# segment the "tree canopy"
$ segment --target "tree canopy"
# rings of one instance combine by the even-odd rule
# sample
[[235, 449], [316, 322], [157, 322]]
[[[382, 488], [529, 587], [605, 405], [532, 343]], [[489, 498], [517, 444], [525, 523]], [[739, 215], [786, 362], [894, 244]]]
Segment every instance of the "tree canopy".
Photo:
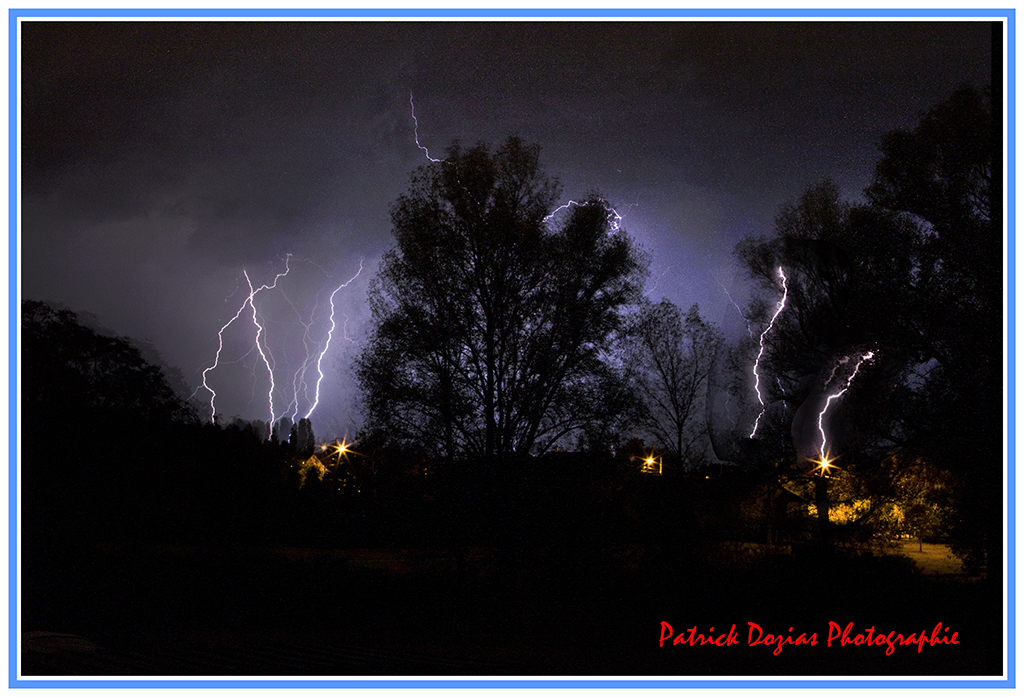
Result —
[[605, 388], [618, 379], [603, 355], [621, 321], [619, 309], [638, 299], [646, 264], [629, 236], [615, 225], [611, 207], [597, 195], [568, 207], [561, 224], [552, 223], [560, 188], [540, 167], [539, 148], [511, 138], [495, 151], [482, 144], [466, 150], [454, 143], [443, 160], [415, 171], [410, 189], [392, 208], [394, 246], [385, 256], [369, 293], [374, 329], [357, 365], [369, 427], [382, 429], [396, 439], [418, 443], [450, 457], [542, 452], [560, 440], [581, 431], [608, 410]]
[[993, 119], [990, 91], [966, 86], [923, 115], [915, 130], [897, 131], [884, 138], [874, 183], [866, 191], [874, 206], [913, 217], [923, 232], [916, 250], [914, 294], [911, 298], [911, 326], [919, 334], [922, 354], [931, 364], [921, 401], [926, 428], [919, 447], [930, 459], [958, 475], [960, 520], [954, 528], [961, 550], [976, 559], [987, 558], [990, 573], [999, 569], [1002, 541], [1001, 518], [991, 514], [992, 507], [1002, 500], [1002, 415], [1003, 299], [1001, 119]]
[[129, 339], [103, 335], [81, 324], [76, 314], [67, 309], [57, 309], [38, 301], [25, 300], [22, 307], [22, 343], [23, 407], [26, 412], [26, 421], [53, 429], [82, 421], [105, 420], [109, 423], [128, 421], [132, 423], [188, 419], [190, 413], [181, 397], [175, 394], [161, 368], [146, 361], [139, 349]]
[[[882, 155], [864, 205], [841, 202], [836, 185], [828, 181], [807, 190], [797, 201], [782, 208], [772, 237], [746, 238], [735, 252], [764, 293], [750, 315], [762, 317], [781, 292], [778, 268], [787, 275], [786, 305], [765, 341], [762, 368], [773, 378], [764, 389], [768, 404], [788, 427], [794, 454], [807, 456], [807, 441], [820, 438], [823, 421], [844, 448], [844, 466], [876, 478], [884, 462], [917, 462], [922, 458], [957, 476], [963, 542], [979, 551], [999, 540], [998, 520], [983, 509], [1000, 499], [1002, 296], [1001, 213], [993, 173], [996, 139], [985, 93], [966, 87], [922, 116], [916, 129], [892, 132], [881, 141]], [[821, 418], [827, 395], [835, 393], [854, 355], [872, 353], [872, 362], [842, 396], [842, 407]]]

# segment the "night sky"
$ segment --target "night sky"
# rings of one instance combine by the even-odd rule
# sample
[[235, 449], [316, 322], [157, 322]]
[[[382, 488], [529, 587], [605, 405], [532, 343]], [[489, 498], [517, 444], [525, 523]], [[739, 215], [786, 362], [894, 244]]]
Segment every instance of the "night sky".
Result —
[[[366, 329], [365, 289], [390, 241], [389, 207], [408, 187], [410, 173], [428, 160], [415, 141], [409, 94], [414, 94], [419, 141], [437, 159], [451, 142], [499, 144], [513, 133], [540, 145], [545, 170], [561, 179], [566, 200], [596, 192], [609, 199], [652, 260], [648, 298], [667, 297], [685, 309], [698, 301], [705, 316], [727, 329], [738, 317], [723, 289], [742, 303], [745, 290], [731, 252], [740, 237], [769, 233], [778, 208], [825, 178], [835, 179], [845, 197], [857, 202], [870, 179], [883, 133], [916, 124], [919, 115], [966, 82], [986, 86], [991, 77], [991, 27], [984, 22], [395, 22], [24, 22], [21, 29], [22, 295], [90, 314], [96, 326], [149, 343], [180, 376], [186, 396], [199, 385], [218, 348], [218, 330], [238, 312], [249, 292], [244, 271], [256, 286], [272, 283], [290, 255], [290, 274], [257, 301], [278, 374], [277, 415], [291, 402], [295, 373], [326, 334], [330, 293], [364, 267], [358, 278], [335, 295], [337, 333], [321, 364], [325, 376], [312, 424], [320, 438], [355, 432], [360, 419], [350, 365]], [[208, 373], [219, 414], [268, 419], [266, 368], [251, 350], [255, 331], [250, 310], [225, 332], [221, 367]], [[294, 409], [306, 412], [311, 394], [303, 390]]]

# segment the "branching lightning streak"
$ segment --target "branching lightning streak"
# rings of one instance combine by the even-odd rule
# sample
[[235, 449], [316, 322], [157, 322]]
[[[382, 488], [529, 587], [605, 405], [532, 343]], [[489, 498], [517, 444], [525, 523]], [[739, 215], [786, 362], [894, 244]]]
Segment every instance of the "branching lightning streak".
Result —
[[207, 374], [218, 367], [220, 360], [220, 356], [223, 349], [223, 333], [241, 314], [245, 306], [249, 299], [247, 298], [246, 302], [241, 305], [235, 315], [226, 324], [222, 326], [218, 333], [218, 346], [213, 365], [202, 371], [202, 384], [191, 394], [190, 400], [200, 389], [204, 388], [212, 394], [210, 400], [211, 412], [211, 422], [216, 423], [216, 413], [215, 404], [216, 392], [207, 382]]
[[431, 157], [427, 148], [419, 143], [418, 136], [418, 121], [416, 117], [413, 99], [413, 93], [410, 92], [410, 100], [411, 113], [414, 124], [414, 137], [417, 147], [423, 151], [427, 159], [435, 163], [442, 162], [442, 160]]
[[767, 326], [760, 336], [760, 349], [753, 365], [753, 372], [755, 379], [755, 390], [762, 408], [755, 421], [753, 428], [749, 437], [754, 439], [759, 423], [759, 421], [765, 410], [765, 403], [759, 388], [759, 381], [758, 366], [765, 349], [765, 337], [772, 328], [776, 319], [784, 308], [788, 293], [787, 278], [781, 265], [776, 272], [781, 279], [784, 292], [782, 298], [777, 304], [776, 310]]
[[736, 417], [732, 414], [729, 408], [732, 396], [727, 390], [725, 394], [725, 399], [723, 403], [723, 408], [734, 429], [738, 426], [738, 422]]
[[[269, 346], [266, 346], [266, 353], [260, 343], [260, 338], [265, 332], [264, 326], [259, 322], [254, 301], [255, 296], [258, 292], [276, 288], [279, 279], [290, 272], [290, 264], [291, 254], [287, 254], [285, 261], [286, 270], [276, 275], [272, 284], [262, 286], [254, 291], [246, 270], [242, 270], [250, 288], [250, 294], [247, 301], [253, 312], [253, 322], [257, 329], [255, 344], [267, 368], [270, 381], [270, 386], [268, 394], [268, 399], [270, 414], [270, 424], [274, 424], [276, 420], [273, 397], [275, 387], [273, 362], [273, 356], [268, 360], [267, 355], [270, 351]], [[266, 344], [266, 338], [263, 343]]]
[[716, 280], [729, 300], [735, 308], [740, 316], [744, 321], [748, 331], [748, 335], [753, 339], [753, 332], [750, 321], [743, 313], [740, 307], [733, 298], [724, 284], [720, 281], [716, 279]]
[[[216, 393], [207, 381], [208, 374], [222, 363], [221, 356], [224, 345], [223, 334], [241, 315], [247, 306], [251, 309], [253, 324], [257, 330], [253, 348], [246, 353], [247, 357], [254, 350], [258, 352], [267, 370], [270, 382], [270, 388], [268, 392], [268, 404], [271, 424], [275, 423], [278, 417], [274, 401], [274, 393], [277, 388], [274, 375], [276, 364], [267, 339], [267, 329], [256, 306], [255, 297], [263, 291], [275, 289], [280, 279], [290, 273], [290, 262], [292, 255], [288, 253], [285, 260], [285, 271], [275, 275], [273, 282], [255, 288], [245, 269], [243, 273], [249, 288], [249, 293], [233, 317], [221, 327], [218, 333], [218, 348], [212, 365], [202, 372], [202, 384], [193, 392], [192, 397], [203, 387], [210, 392], [211, 421], [215, 423], [217, 414], [215, 405]], [[308, 323], [299, 320], [306, 330], [303, 341], [307, 354], [305, 359], [293, 378], [294, 395], [286, 410], [294, 409], [298, 414], [298, 392], [300, 383], [305, 389], [305, 373], [313, 362], [310, 343], [308, 339], [310, 327], [314, 321], [312, 312]], [[346, 286], [362, 272], [363, 263], [361, 259], [359, 272], [351, 279], [337, 288], [331, 296], [332, 304], [330, 320], [332, 333], [334, 328], [334, 315], [333, 299], [338, 290]], [[326, 343], [316, 360], [318, 369], [330, 344], [330, 333]], [[324, 376], [321, 371], [316, 384], [317, 398], [319, 398], [319, 386]], [[284, 297], [298, 314], [299, 311], [285, 295]], [[307, 419], [315, 408], [315, 404], [307, 414]]]
[[334, 318], [334, 298], [337, 292], [346, 287], [359, 276], [363, 269], [363, 261], [361, 258], [359, 269], [353, 277], [335, 289], [330, 296], [330, 329], [324, 347], [317, 360], [317, 368], [318, 378], [316, 384], [315, 396], [313, 404], [304, 418], [309, 418], [319, 403], [320, 385], [324, 376], [322, 372], [321, 365], [322, 360], [329, 347], [336, 324]]
[[[446, 162], [444, 160], [434, 158], [430, 156], [428, 148], [419, 143], [418, 136], [418, 120], [415, 114], [414, 100], [413, 93], [410, 91], [410, 103], [411, 115], [414, 122], [414, 139], [417, 147], [424, 152], [425, 157], [431, 162], [436, 163]], [[622, 219], [621, 215], [605, 201], [601, 200], [607, 212], [611, 213], [611, 226], [613, 230], [617, 231], [621, 228], [619, 224]], [[546, 223], [552, 219], [559, 212], [572, 206], [586, 205], [583, 203], [570, 200], [547, 215], [542, 221]]]
[[289, 405], [289, 409], [293, 409], [291, 418], [293, 422], [298, 415], [299, 407], [298, 399], [299, 391], [299, 385], [301, 384], [303, 388], [303, 394], [308, 394], [305, 381], [305, 375], [311, 363], [311, 340], [310, 336], [311, 328], [318, 303], [316, 303], [310, 313], [310, 322], [303, 322], [300, 315], [299, 322], [302, 324], [305, 330], [303, 337], [303, 346], [306, 352], [306, 358], [294, 374], [292, 387], [293, 391], [293, 397], [292, 401]]
[[[619, 224], [622, 219], [622, 217], [615, 209], [602, 199], [598, 199], [607, 212], [611, 214], [611, 226], [613, 230], [620, 230]], [[573, 206], [580, 206], [587, 205], [587, 203], [571, 200], [560, 206], [543, 218], [543, 222], [547, 223], [558, 213]]]
[[668, 274], [671, 269], [671, 265], [667, 265], [658, 275], [654, 280], [650, 287], [643, 293], [644, 297], [649, 297], [651, 293], [655, 292], [659, 286], [661, 280]]
[[[824, 406], [818, 416], [818, 428], [821, 435], [821, 444], [819, 448], [820, 462], [823, 469], [829, 467], [829, 451], [827, 447], [827, 439], [823, 423], [825, 415], [833, 401], [841, 397], [849, 388], [863, 363], [872, 360], [875, 355], [873, 351], [868, 351], [859, 357], [853, 371], [843, 382], [840, 390], [828, 396]], [[826, 387], [831, 383], [840, 365], [848, 363], [852, 356], [847, 356], [840, 360], [833, 370], [826, 382]]]
[[[251, 282], [246, 271], [242, 270], [250, 287], [250, 295], [247, 301], [252, 309], [253, 322], [257, 329], [255, 345], [267, 368], [270, 381], [270, 388], [268, 394], [268, 398], [270, 414], [270, 423], [273, 424], [276, 420], [274, 412], [273, 393], [275, 388], [272, 365], [260, 343], [260, 339], [264, 331], [263, 325], [258, 321], [256, 308], [252, 297], [259, 291], [254, 291]], [[262, 290], [268, 286], [263, 286], [258, 290]], [[277, 277], [275, 277], [274, 285], [276, 285]]]
[[[196, 395], [200, 388], [204, 388], [211, 393], [210, 403], [211, 407], [211, 422], [216, 423], [216, 410], [215, 405], [216, 393], [206, 381], [208, 373], [218, 367], [220, 360], [220, 355], [223, 349], [223, 333], [241, 314], [247, 305], [253, 309], [253, 321], [257, 328], [257, 337], [255, 347], [259, 352], [271, 373], [271, 380], [273, 384], [273, 377], [270, 365], [259, 343], [259, 339], [263, 328], [257, 320], [256, 310], [253, 300], [255, 295], [261, 290], [272, 288], [276, 285], [279, 278], [289, 273], [289, 261], [291, 255], [286, 255], [286, 271], [276, 275], [273, 284], [269, 286], [265, 285], [258, 289], [254, 290], [247, 273], [243, 270], [250, 292], [234, 316], [218, 331], [218, 346], [213, 365], [203, 371], [202, 376], [202, 384], [193, 392], [192, 396]], [[272, 392], [271, 394], [271, 411], [273, 415]]]

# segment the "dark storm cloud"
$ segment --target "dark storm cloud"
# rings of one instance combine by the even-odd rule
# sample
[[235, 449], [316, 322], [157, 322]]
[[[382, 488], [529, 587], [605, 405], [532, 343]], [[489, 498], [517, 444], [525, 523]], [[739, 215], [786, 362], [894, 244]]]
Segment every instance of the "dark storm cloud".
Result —
[[[280, 270], [286, 253], [317, 260], [330, 274], [345, 275], [364, 256], [370, 265], [389, 245], [389, 207], [408, 186], [410, 171], [427, 162], [414, 143], [409, 97], [414, 92], [420, 142], [439, 158], [452, 140], [498, 144], [512, 133], [539, 144], [547, 171], [563, 180], [566, 198], [598, 191], [619, 206], [626, 228], [653, 253], [651, 297], [666, 296], [685, 307], [698, 300], [714, 322], [732, 310], [718, 284], [735, 276], [731, 250], [742, 235], [768, 232], [778, 207], [828, 176], [854, 199], [869, 181], [882, 134], [915, 124], [917, 116], [964, 82], [987, 83], [990, 72], [990, 24], [938, 22], [521, 22], [22, 22], [23, 294], [94, 312], [102, 323], [126, 334], [148, 339], [193, 382], [210, 357], [217, 330], [238, 308], [225, 301], [247, 268], [267, 280]], [[346, 298], [353, 326], [363, 326], [362, 301]]]
[[251, 259], [260, 249], [265, 259], [311, 228], [324, 202], [373, 163], [372, 153], [396, 146], [398, 124], [380, 132], [380, 117], [366, 108], [380, 105], [386, 67], [371, 57], [366, 48], [372, 37], [353, 34], [348, 24], [304, 25], [249, 23], [28, 25], [25, 36], [24, 129], [26, 190], [38, 194], [57, 193], [64, 212], [77, 219], [98, 220], [154, 213], [189, 216], [197, 225], [191, 245], [197, 253], [229, 261]]
[[[437, 134], [437, 151], [452, 138], [499, 141], [515, 130], [570, 166], [579, 161], [598, 170], [654, 155], [687, 175], [695, 185], [743, 185], [745, 179], [776, 174], [781, 162], [802, 167], [837, 163], [859, 148], [859, 166], [874, 155], [868, 147], [891, 122], [909, 123], [935, 93], [936, 66], [943, 65], [942, 88], [977, 78], [977, 47], [987, 41], [988, 26], [939, 23], [735, 23], [309, 24], [247, 23], [26, 24], [24, 35], [25, 183], [31, 189], [74, 165], [88, 169], [117, 166], [123, 181], [106, 189], [82, 192], [80, 206], [112, 214], [150, 206], [144, 186], [185, 190], [192, 198], [222, 196], [223, 180], [243, 186], [221, 206], [249, 224], [265, 216], [287, 227], [325, 198], [327, 188], [388, 152], [407, 147], [408, 121], [400, 98], [405, 90], [420, 91], [424, 135]], [[192, 213], [219, 222], [217, 207], [196, 199]]]

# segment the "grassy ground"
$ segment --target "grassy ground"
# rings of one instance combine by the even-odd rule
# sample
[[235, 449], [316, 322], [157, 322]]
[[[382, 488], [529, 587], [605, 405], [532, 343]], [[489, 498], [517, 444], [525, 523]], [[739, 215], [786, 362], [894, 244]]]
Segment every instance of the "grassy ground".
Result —
[[910, 540], [901, 542], [900, 549], [901, 554], [912, 559], [925, 575], [936, 575], [957, 574], [961, 573], [961, 562], [950, 551], [948, 546], [943, 544], [920, 543], [916, 540]]
[[[73, 586], [63, 574], [40, 579], [27, 590], [23, 628], [37, 647], [24, 653], [26, 674], [309, 675], [766, 675], [987, 674], [999, 662], [1001, 616], [978, 581], [952, 575], [944, 546], [927, 544], [919, 554], [914, 540], [900, 556], [817, 556], [805, 549], [786, 553], [705, 553], [647, 550], [630, 562], [593, 555], [576, 561], [530, 548], [510, 559], [484, 547], [454, 551], [446, 548], [321, 550], [290, 548], [106, 547], [77, 563]], [[745, 646], [748, 620], [775, 632], [827, 631], [829, 621], [917, 632], [941, 621], [961, 632], [961, 645], [903, 649], [889, 658], [877, 647], [788, 646], [778, 655], [762, 646]], [[736, 626], [744, 644], [728, 648], [658, 645], [659, 625], [664, 620], [678, 629]], [[79, 636], [68, 650], [49, 651], [56, 640], [43, 632]]]

